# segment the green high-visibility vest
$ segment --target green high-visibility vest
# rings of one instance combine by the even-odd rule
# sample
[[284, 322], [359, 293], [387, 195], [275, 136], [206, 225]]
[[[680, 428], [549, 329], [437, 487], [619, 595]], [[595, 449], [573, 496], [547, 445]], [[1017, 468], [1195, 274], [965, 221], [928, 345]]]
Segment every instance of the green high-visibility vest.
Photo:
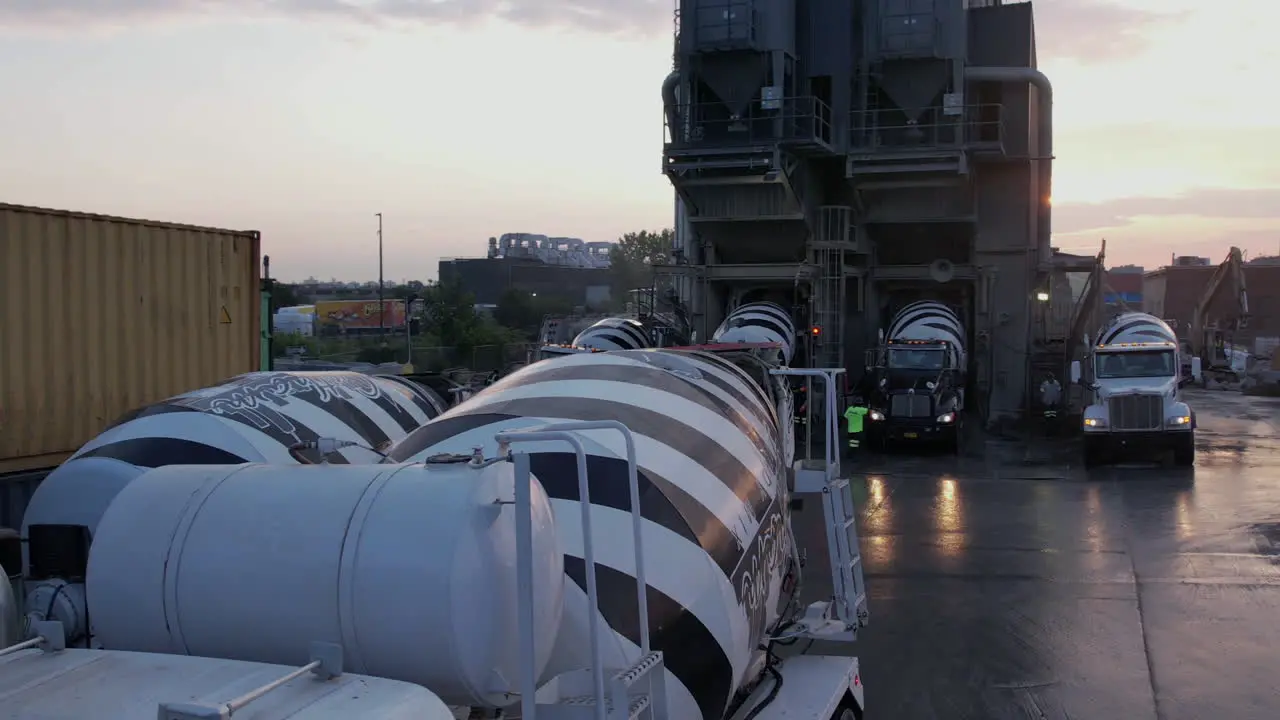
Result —
[[862, 433], [864, 429], [864, 419], [869, 411], [866, 407], [858, 406], [848, 407], [844, 414], [847, 421], [847, 429], [850, 434]]

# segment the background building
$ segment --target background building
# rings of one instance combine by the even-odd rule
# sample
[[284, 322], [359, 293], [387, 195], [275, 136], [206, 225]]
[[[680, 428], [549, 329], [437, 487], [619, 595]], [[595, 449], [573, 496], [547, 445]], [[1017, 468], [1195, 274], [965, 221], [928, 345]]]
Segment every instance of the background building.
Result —
[[1106, 274], [1106, 287], [1103, 297], [1104, 304], [1109, 311], [1124, 309], [1138, 311], [1143, 308], [1143, 300], [1144, 268], [1140, 266], [1128, 265], [1109, 269]]
[[608, 242], [586, 242], [577, 238], [557, 237], [528, 233], [507, 233], [498, 238], [490, 238], [487, 256], [483, 258], [444, 258], [439, 262], [438, 277], [441, 282], [456, 281], [474, 295], [478, 305], [495, 305], [506, 291], [512, 288], [545, 298], [561, 300], [574, 306], [606, 307], [615, 295], [613, 285], [616, 277], [610, 268], [610, 251], [615, 244]]
[[[1197, 306], [1217, 266], [1197, 262], [1202, 258], [1194, 258], [1195, 262], [1180, 262], [1146, 273], [1143, 277], [1143, 310], [1156, 316], [1175, 321], [1179, 335], [1185, 337]], [[1256, 354], [1269, 355], [1280, 341], [1280, 258], [1264, 257], [1245, 264], [1244, 273], [1251, 315], [1246, 327], [1235, 332], [1234, 342], [1247, 347]], [[1230, 291], [1221, 293], [1209, 309], [1208, 317], [1211, 321], [1216, 315], [1231, 312], [1232, 297]]]

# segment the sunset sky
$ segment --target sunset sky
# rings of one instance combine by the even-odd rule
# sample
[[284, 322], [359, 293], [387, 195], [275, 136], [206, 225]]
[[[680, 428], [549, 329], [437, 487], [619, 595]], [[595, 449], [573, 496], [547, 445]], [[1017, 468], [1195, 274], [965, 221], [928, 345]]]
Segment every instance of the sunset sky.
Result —
[[[438, 257], [482, 255], [488, 236], [519, 230], [608, 241], [629, 230], [671, 225], [672, 191], [660, 172], [660, 85], [670, 66], [671, 0], [0, 0], [0, 201], [262, 231], [276, 273], [287, 280], [312, 276], [363, 279], [376, 277], [376, 211], [385, 213], [387, 275], [393, 278], [433, 278]], [[1111, 264], [1161, 265], [1174, 253], [1222, 256], [1235, 243], [1254, 256], [1280, 252], [1280, 121], [1273, 69], [1280, 66], [1280, 3], [1257, 0], [1038, 0], [1039, 63], [1056, 88], [1055, 243], [1069, 252], [1092, 252], [1106, 236]]]

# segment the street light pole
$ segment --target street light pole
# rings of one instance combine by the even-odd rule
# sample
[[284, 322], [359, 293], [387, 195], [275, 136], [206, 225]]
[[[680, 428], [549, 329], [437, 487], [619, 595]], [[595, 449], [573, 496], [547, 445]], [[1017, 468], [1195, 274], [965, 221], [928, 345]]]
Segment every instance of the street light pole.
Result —
[[386, 330], [385, 321], [385, 305], [384, 288], [383, 265], [383, 214], [379, 212], [375, 214], [378, 220], [378, 262], [379, 272], [378, 289], [379, 307], [380, 335], [385, 343]]

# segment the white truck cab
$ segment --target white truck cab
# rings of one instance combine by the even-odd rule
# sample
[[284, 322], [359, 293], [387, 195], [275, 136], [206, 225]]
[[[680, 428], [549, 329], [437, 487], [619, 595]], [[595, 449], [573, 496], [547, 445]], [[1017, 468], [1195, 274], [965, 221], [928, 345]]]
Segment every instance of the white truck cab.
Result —
[[1086, 405], [1083, 412], [1084, 458], [1086, 467], [1101, 464], [1114, 454], [1128, 449], [1171, 448], [1176, 465], [1189, 466], [1194, 463], [1194, 450], [1195, 412], [1182, 400], [1181, 388], [1191, 380], [1199, 380], [1201, 373], [1200, 358], [1191, 358], [1191, 379], [1181, 377], [1180, 351], [1176, 340], [1170, 339], [1111, 342], [1094, 346], [1086, 359], [1087, 366], [1076, 360], [1071, 364], [1071, 382], [1083, 384], [1086, 395]]

